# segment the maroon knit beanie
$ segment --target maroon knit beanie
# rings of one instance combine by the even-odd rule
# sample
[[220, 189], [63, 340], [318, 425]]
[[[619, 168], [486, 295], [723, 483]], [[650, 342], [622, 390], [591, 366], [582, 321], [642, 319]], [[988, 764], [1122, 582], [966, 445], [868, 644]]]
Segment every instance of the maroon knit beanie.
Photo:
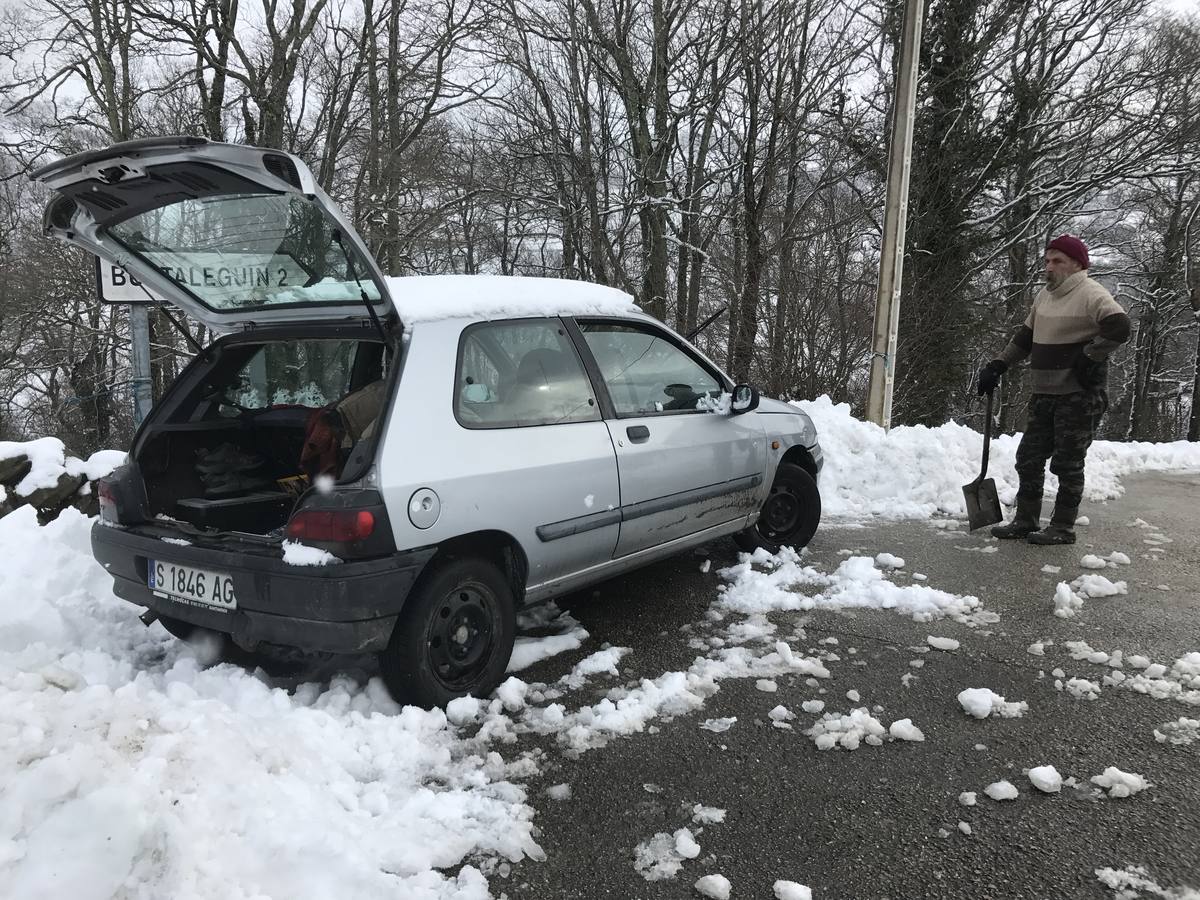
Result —
[[1081, 239], [1069, 234], [1063, 234], [1048, 243], [1046, 250], [1058, 250], [1076, 261], [1086, 270], [1089, 266], [1089, 256], [1087, 247]]

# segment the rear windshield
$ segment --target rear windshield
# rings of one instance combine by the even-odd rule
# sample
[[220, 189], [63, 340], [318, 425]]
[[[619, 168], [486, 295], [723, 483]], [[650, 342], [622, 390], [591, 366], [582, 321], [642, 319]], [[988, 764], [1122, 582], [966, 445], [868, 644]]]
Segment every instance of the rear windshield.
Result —
[[362, 305], [358, 277], [369, 301], [376, 302], [382, 295], [351, 241], [338, 242], [339, 228], [316, 204], [301, 195], [261, 193], [186, 199], [132, 217], [109, 227], [108, 232], [130, 251], [167, 275], [211, 311], [241, 311], [264, 307], [345, 304]]

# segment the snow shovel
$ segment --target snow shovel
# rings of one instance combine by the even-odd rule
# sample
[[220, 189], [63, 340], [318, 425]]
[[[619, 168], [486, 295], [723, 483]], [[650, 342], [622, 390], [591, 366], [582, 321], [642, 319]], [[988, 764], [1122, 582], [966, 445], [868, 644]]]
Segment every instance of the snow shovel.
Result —
[[1003, 520], [1003, 516], [994, 479], [985, 477], [987, 472], [992, 421], [992, 406], [993, 394], [989, 391], [987, 395], [982, 463], [981, 473], [977, 479], [962, 487], [967, 508], [970, 531], [986, 526], [999, 523]]

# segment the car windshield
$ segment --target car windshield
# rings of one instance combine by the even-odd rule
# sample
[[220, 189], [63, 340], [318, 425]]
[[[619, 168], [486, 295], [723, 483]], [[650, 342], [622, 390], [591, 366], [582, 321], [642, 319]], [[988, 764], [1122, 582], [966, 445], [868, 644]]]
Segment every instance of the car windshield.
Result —
[[313, 201], [295, 194], [254, 193], [187, 199], [138, 214], [109, 227], [109, 233], [131, 252], [158, 269], [213, 311], [247, 310], [267, 306], [294, 306], [363, 303], [356, 276], [370, 301], [380, 300], [381, 293], [352, 243], [339, 241], [339, 228]]

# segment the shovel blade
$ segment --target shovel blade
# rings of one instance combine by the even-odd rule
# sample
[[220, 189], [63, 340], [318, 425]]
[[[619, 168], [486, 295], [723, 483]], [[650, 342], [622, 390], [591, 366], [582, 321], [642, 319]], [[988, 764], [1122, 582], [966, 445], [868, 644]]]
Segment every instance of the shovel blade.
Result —
[[963, 486], [963, 490], [969, 519], [969, 527], [972, 531], [985, 526], [999, 523], [1004, 519], [994, 479], [986, 478], [977, 480]]

